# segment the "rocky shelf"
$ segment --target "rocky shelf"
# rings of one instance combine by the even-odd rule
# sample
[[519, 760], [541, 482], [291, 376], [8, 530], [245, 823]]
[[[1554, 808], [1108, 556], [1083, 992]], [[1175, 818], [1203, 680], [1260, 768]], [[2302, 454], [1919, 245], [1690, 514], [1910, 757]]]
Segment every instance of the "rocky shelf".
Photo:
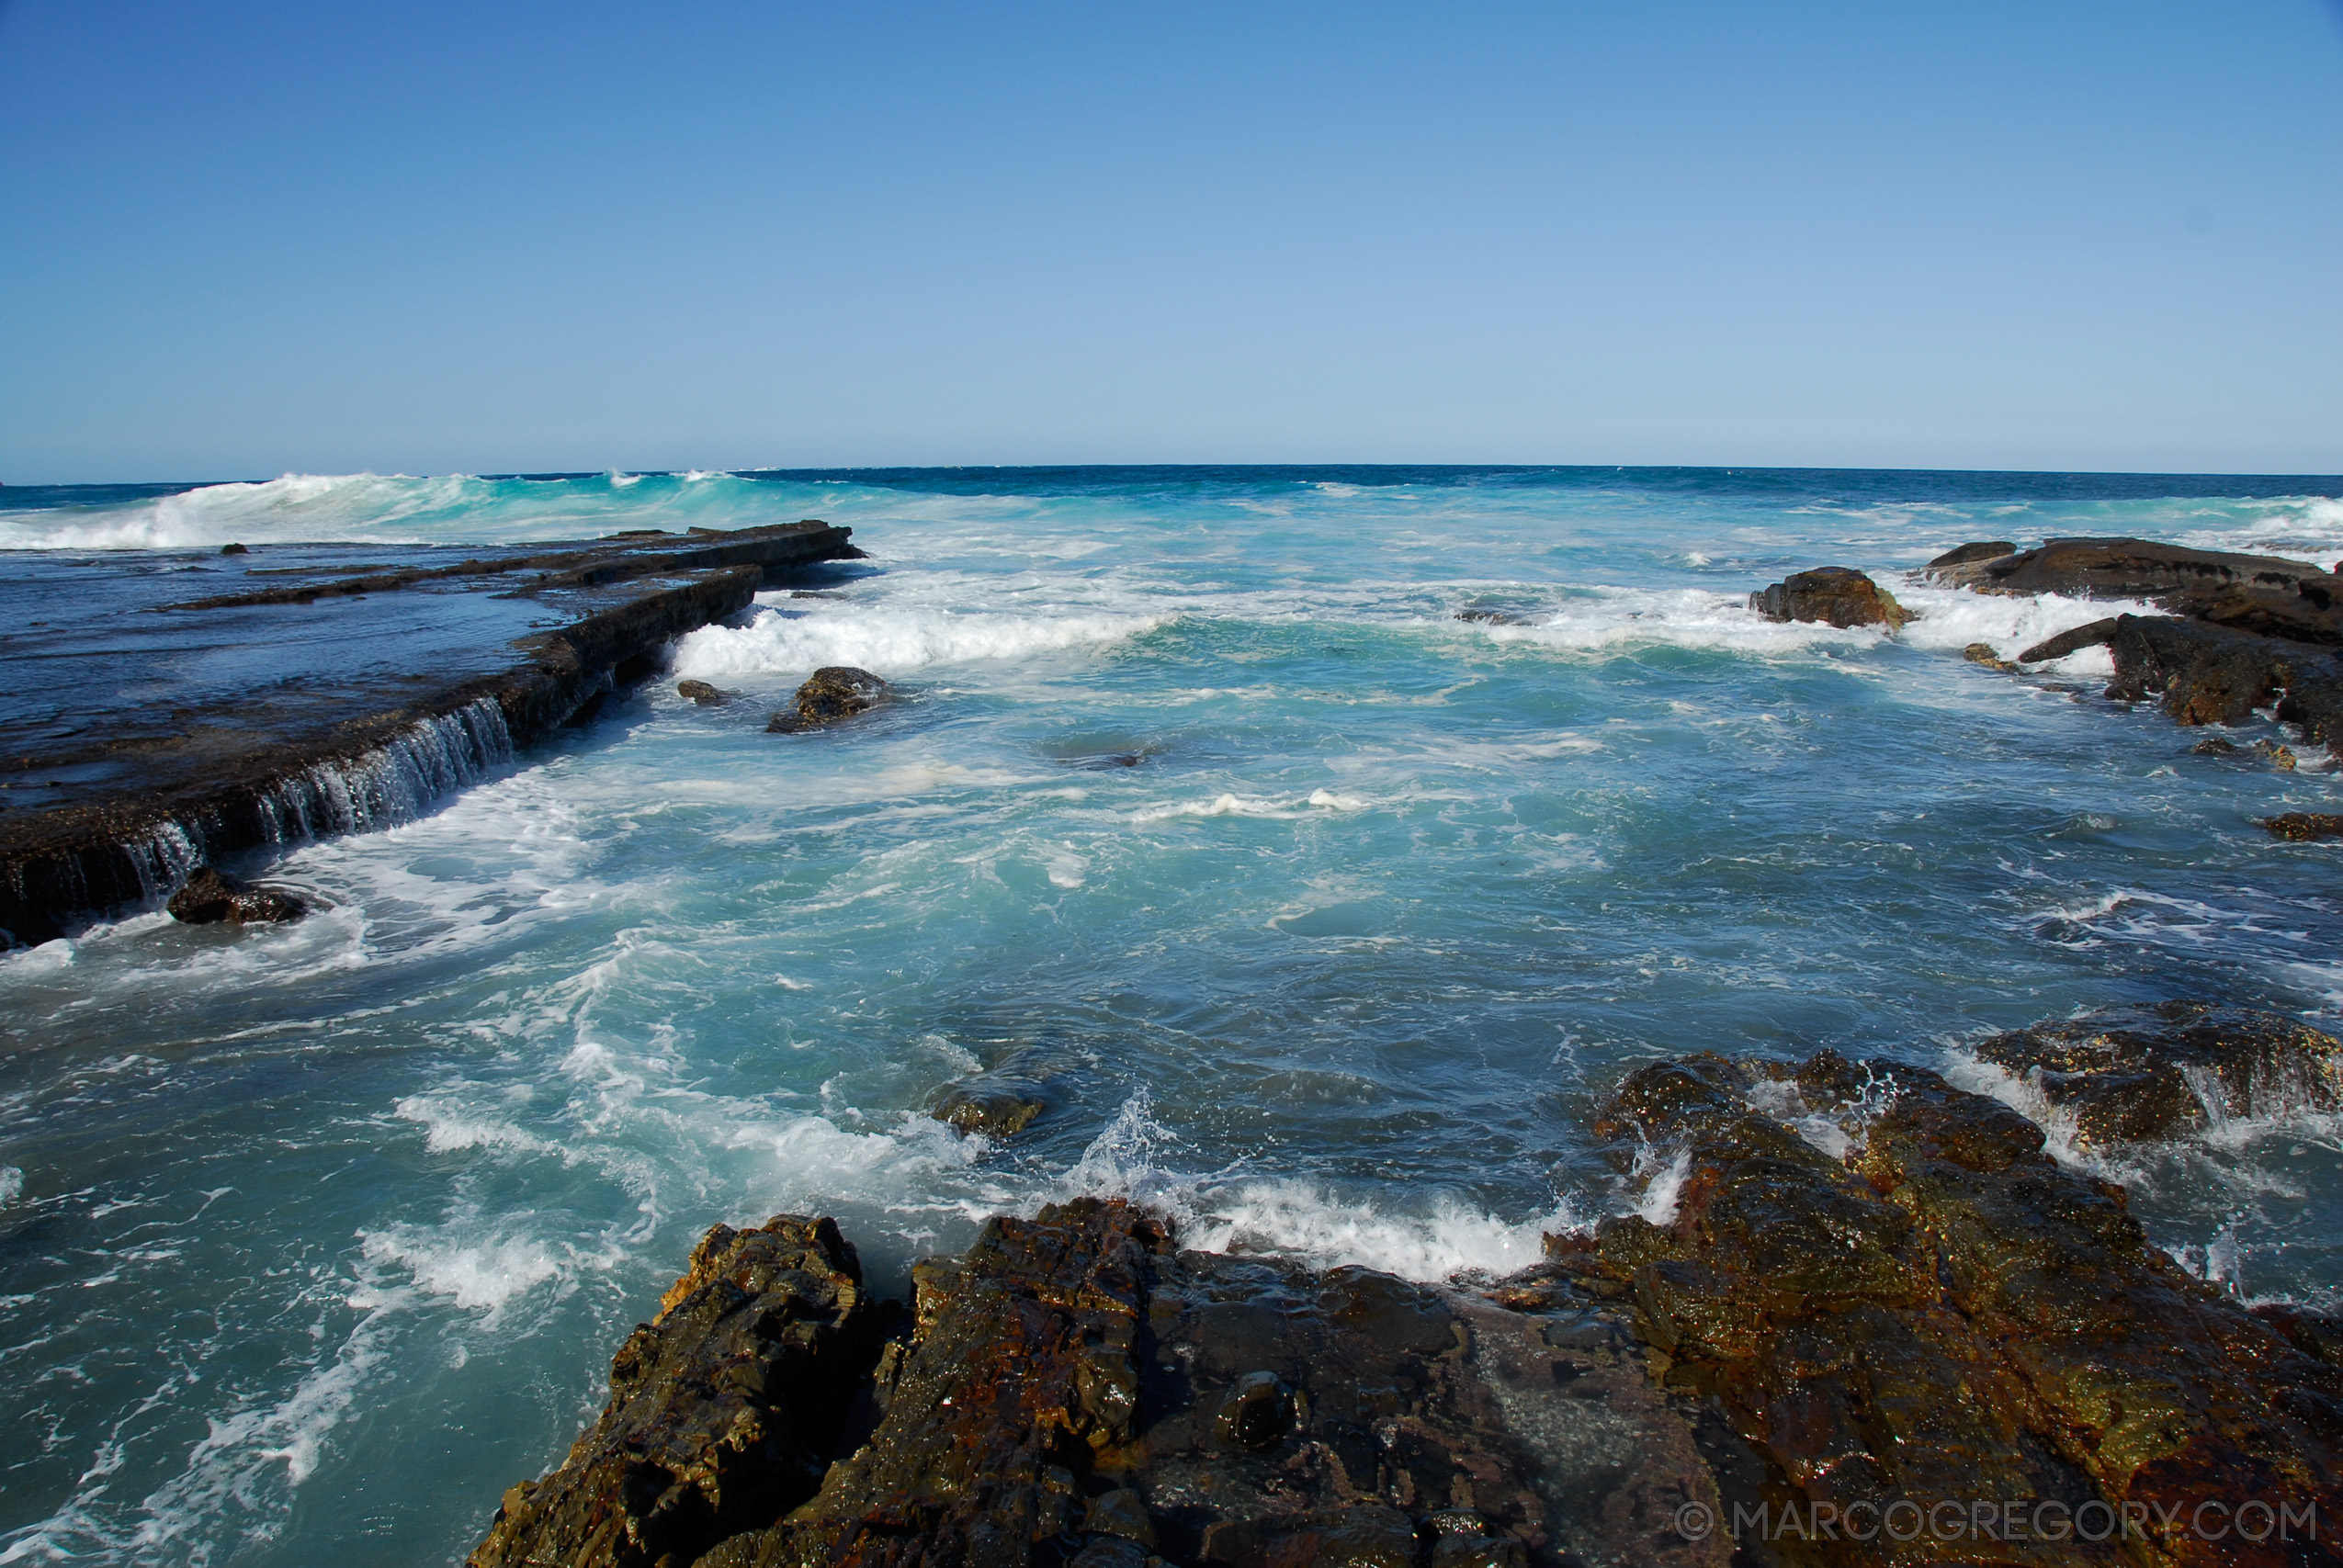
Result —
[[276, 842], [396, 820], [588, 710], [606, 691], [650, 674], [666, 641], [746, 606], [757, 590], [816, 563], [858, 555], [846, 528], [811, 522], [744, 530], [625, 534], [603, 540], [496, 549], [408, 547], [287, 546], [212, 551], [21, 552], [0, 591], [0, 649], [13, 676], [0, 706], [0, 929], [19, 943], [59, 936], [77, 919], [167, 896], [200, 861]]
[[[1806, 1062], [1737, 1063], [1704, 1054], [1644, 1066], [1618, 1088], [1597, 1126], [1624, 1171], [1661, 1168], [1633, 1212], [1547, 1241], [1547, 1261], [1511, 1279], [1420, 1285], [1370, 1270], [1183, 1250], [1170, 1222], [1122, 1200], [1081, 1199], [989, 1223], [967, 1254], [918, 1264], [908, 1304], [867, 1292], [854, 1248], [831, 1220], [786, 1214], [747, 1232], [719, 1225], [612, 1364], [609, 1404], [553, 1472], [511, 1487], [470, 1568], [812, 1568], [812, 1564], [1359, 1565], [1380, 1568], [1875, 1563], [2297, 1563], [2343, 1561], [2343, 1337], [2325, 1319], [2241, 1305], [2149, 1246], [2119, 1189], [2052, 1159], [2042, 1130], [2003, 1103], [1912, 1066], [1821, 1054]], [[2101, 1139], [2180, 1130], [2156, 1114], [2181, 1068], [2214, 1072], [2240, 1107], [2302, 1096], [2335, 1104], [2343, 1044], [2281, 1019], [2180, 1003], [1996, 1037], [1991, 1059], [2088, 1109]]]

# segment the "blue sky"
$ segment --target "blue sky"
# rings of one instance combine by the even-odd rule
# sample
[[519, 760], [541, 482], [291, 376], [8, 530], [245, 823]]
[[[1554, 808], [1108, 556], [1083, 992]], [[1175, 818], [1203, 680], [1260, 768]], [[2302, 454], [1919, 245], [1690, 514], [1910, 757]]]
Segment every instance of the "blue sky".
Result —
[[2343, 471], [2343, 16], [2319, 0], [2205, 4], [1219, 6], [406, 4], [369, 7], [145, 0], [0, 0], [0, 481], [257, 477], [275, 473], [1077, 461], [1497, 461]]

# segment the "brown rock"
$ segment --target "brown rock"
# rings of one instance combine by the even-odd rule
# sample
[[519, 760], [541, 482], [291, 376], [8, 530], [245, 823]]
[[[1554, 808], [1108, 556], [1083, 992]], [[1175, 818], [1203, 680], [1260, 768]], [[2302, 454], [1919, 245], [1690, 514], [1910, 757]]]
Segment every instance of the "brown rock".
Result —
[[719, 705], [728, 701], [731, 694], [719, 689], [706, 682], [687, 679], [677, 682], [677, 694], [702, 706]]
[[2020, 663], [2035, 663], [2066, 657], [2086, 647], [2105, 644], [2115, 635], [2118, 624], [2116, 618], [2102, 618], [2053, 636], [2021, 651], [2016, 658]]
[[[2258, 1496], [2325, 1514], [2343, 1503], [2337, 1442], [2343, 1435], [2343, 1378], [2148, 1247], [2116, 1190], [2060, 1168], [2042, 1152], [2042, 1133], [1997, 1101], [1954, 1090], [1931, 1072], [1879, 1061], [1856, 1068], [1827, 1053], [1800, 1067], [1760, 1067], [1702, 1055], [1645, 1068], [1624, 1083], [1603, 1124], [1629, 1142], [1683, 1148], [1692, 1161], [1672, 1223], [1607, 1222], [1591, 1254], [1565, 1250], [1569, 1267], [1631, 1291], [1636, 1325], [1669, 1388], [1708, 1404], [1760, 1466], [1735, 1506], [1848, 1510], [2017, 1496], [2116, 1510], [2128, 1504], [2187, 1509], [2199, 1499]], [[1821, 1545], [1793, 1562], [2235, 1563], [2249, 1558], [2180, 1529], [2156, 1532], [2133, 1557], [2111, 1541], [1945, 1541], [1911, 1555]], [[1865, 1135], [1843, 1160], [1821, 1152], [1759, 1105], [1833, 1113]], [[2337, 1560], [2323, 1537], [2292, 1549], [2311, 1561]]]
[[797, 691], [791, 709], [774, 715], [767, 728], [769, 733], [787, 733], [827, 725], [863, 713], [887, 698], [891, 690], [887, 682], [868, 671], [852, 667], [825, 667], [819, 670]]
[[2279, 742], [2265, 739], [2255, 743], [2254, 751], [2281, 771], [2294, 771], [2298, 764], [2298, 760], [2292, 749]]
[[2018, 664], [2000, 658], [1991, 645], [1982, 642], [1976, 642], [1966, 646], [1962, 652], [1967, 661], [2002, 671], [2012, 671], [2018, 669]]
[[2343, 1104], [2343, 1043], [2280, 1015], [2219, 1008], [2202, 1002], [2176, 1001], [2049, 1023], [1991, 1037], [1975, 1047], [1979, 1058], [2028, 1078], [2053, 1105], [2075, 1118], [2077, 1142], [2091, 1148], [2177, 1138], [2205, 1130], [2212, 1113], [2239, 1118], [2287, 1111], [2326, 1111]]
[[1964, 544], [1931, 559], [1923, 570], [1931, 571], [1939, 569], [1969, 565], [2007, 557], [2016, 553], [2017, 546], [2011, 541], [1982, 541]]
[[306, 911], [304, 905], [291, 896], [273, 889], [247, 886], [207, 865], [197, 869], [165, 904], [168, 914], [179, 921], [193, 924], [225, 922], [285, 922], [299, 919]]
[[2298, 812], [2281, 814], [2263, 820], [2261, 824], [2273, 837], [2294, 841], [2312, 841], [2334, 838], [2343, 838], [2343, 815]]
[[1750, 607], [1770, 620], [1826, 623], [1842, 628], [1881, 624], [1893, 632], [1910, 621], [1912, 615], [1864, 574], [1848, 568], [1828, 567], [1799, 572], [1750, 595]]
[[764, 1525], [815, 1494], [859, 1395], [868, 1398], [874, 1367], [900, 1313], [864, 1297], [857, 1258], [830, 1220], [782, 1215], [746, 1234], [719, 1225], [704, 1239], [651, 1324], [638, 1326], [612, 1363], [610, 1404], [554, 1472], [508, 1491], [485, 1541], [467, 1559], [470, 1568], [642, 1568], [695, 1562], [730, 1536]]
[[2315, 591], [2333, 592], [2337, 580], [2315, 565], [2286, 558], [2203, 550], [2131, 538], [2054, 538], [2031, 550], [1964, 563], [1930, 563], [1933, 575], [1987, 592], [2029, 594], [2053, 592], [2084, 598], [2142, 598], [2163, 602], [2175, 597], [2201, 597], [2235, 585], [2295, 594], [2306, 581]]

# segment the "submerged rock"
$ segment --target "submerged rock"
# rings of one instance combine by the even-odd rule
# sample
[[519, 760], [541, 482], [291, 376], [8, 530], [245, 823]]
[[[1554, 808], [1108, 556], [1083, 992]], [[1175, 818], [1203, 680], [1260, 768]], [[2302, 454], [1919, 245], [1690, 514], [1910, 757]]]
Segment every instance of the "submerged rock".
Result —
[[240, 556], [251, 553], [248, 547], [241, 543], [232, 542], [223, 546], [219, 553], [224, 557]]
[[1749, 606], [1771, 621], [1823, 622], [1840, 628], [1883, 624], [1891, 631], [1899, 629], [1913, 617], [1888, 593], [1877, 586], [1867, 575], [1849, 568], [1826, 567], [1793, 574], [1783, 581], [1750, 594]]
[[2263, 820], [2261, 824], [2273, 837], [2294, 841], [2311, 841], [2343, 837], [2343, 815], [2321, 813], [2295, 812], [2281, 814]]
[[719, 689], [706, 682], [687, 679], [677, 682], [677, 694], [699, 705], [706, 706], [719, 705], [728, 701], [731, 694]]
[[2001, 659], [1991, 645], [1982, 642], [1975, 642], [1965, 646], [1962, 655], [1966, 661], [2002, 671], [2014, 671], [2020, 667], [2014, 662]]
[[937, 1099], [929, 1112], [935, 1119], [966, 1132], [1003, 1139], [1021, 1132], [1045, 1111], [1048, 1104], [1047, 1095], [1038, 1080], [1013, 1072], [994, 1072], [977, 1075], [948, 1087]]
[[791, 709], [774, 715], [767, 727], [769, 733], [787, 733], [827, 725], [865, 712], [887, 698], [892, 690], [884, 680], [860, 668], [834, 666], [819, 669], [797, 690]]
[[2281, 771], [2294, 771], [2298, 765], [2298, 758], [2292, 749], [2281, 743], [2267, 739], [2256, 741], [2253, 750]]
[[2343, 1042], [2281, 1015], [2220, 1008], [2202, 1002], [2175, 1001], [2054, 1022], [1993, 1036], [1975, 1047], [1978, 1058], [2023, 1077], [2055, 1109], [2073, 1119], [2076, 1143], [2097, 1149], [2145, 1141], [2168, 1141], [2203, 1131], [2216, 1120], [2334, 1109], [2343, 1104]]
[[285, 922], [299, 919], [307, 912], [304, 905], [289, 895], [272, 889], [247, 886], [207, 865], [197, 869], [167, 902], [166, 911], [177, 920], [189, 924], [266, 922]]
[[2222, 737], [2213, 737], [2200, 741], [2191, 748], [2191, 754], [2212, 756], [2233, 756], [2240, 750], [2233, 741]]

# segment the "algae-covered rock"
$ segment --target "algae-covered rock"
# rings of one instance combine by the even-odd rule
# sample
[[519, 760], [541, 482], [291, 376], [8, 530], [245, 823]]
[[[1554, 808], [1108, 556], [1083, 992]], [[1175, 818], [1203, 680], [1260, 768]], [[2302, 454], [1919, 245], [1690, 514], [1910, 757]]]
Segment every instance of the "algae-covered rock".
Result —
[[796, 692], [791, 708], [772, 716], [767, 732], [785, 733], [824, 726], [861, 714], [885, 700], [892, 691], [887, 682], [869, 671], [853, 667], [834, 666], [819, 669]]
[[1905, 626], [1913, 615], [1865, 574], [1849, 568], [1826, 567], [1793, 574], [1783, 581], [1750, 594], [1750, 607], [1770, 620], [1825, 623], [1842, 629], [1881, 624], [1892, 632]]
[[2332, 1109], [2343, 1104], [2343, 1042], [2281, 1015], [2176, 1000], [2145, 1008], [2118, 1010], [1995, 1035], [1976, 1045], [1978, 1058], [2024, 1077], [2056, 1109], [2073, 1118], [2077, 1144], [2105, 1148], [2131, 1142], [2172, 1140], [2205, 1130], [2214, 1120]]

